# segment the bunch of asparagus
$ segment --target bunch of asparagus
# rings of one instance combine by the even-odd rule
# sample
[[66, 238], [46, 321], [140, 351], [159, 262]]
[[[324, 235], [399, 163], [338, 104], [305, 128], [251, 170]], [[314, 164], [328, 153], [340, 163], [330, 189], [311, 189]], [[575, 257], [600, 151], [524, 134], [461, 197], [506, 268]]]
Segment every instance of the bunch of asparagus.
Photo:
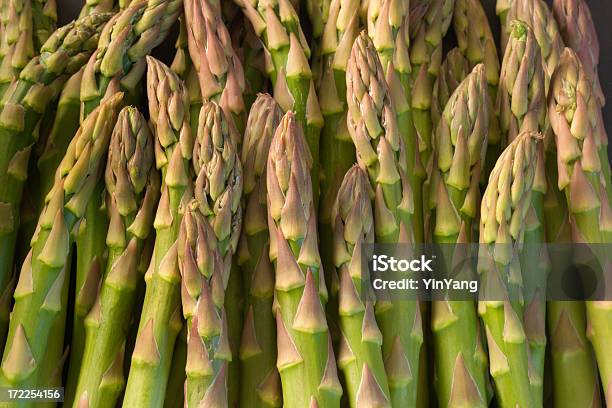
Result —
[[[62, 398], [25, 399], [14, 393], [0, 394], [0, 407], [68, 406], [73, 407], [288, 407], [292, 408], [377, 407], [612, 407], [612, 299], [609, 294], [573, 302], [547, 298], [547, 277], [576, 259], [599, 271], [603, 286], [612, 284], [612, 182], [603, 112], [605, 89], [598, 76], [599, 44], [593, 16], [584, 0], [496, 0], [502, 39], [497, 45], [486, 11], [489, 5], [479, 0], [132, 0], [87, 0], [76, 20], [56, 29], [57, 13], [54, 0], [3, 0], [0, 5], [0, 351], [0, 387], [16, 391], [63, 388]], [[449, 296], [397, 299], [376, 290], [368, 258], [376, 243], [410, 257], [430, 247], [450, 250], [441, 262], [480, 283], [479, 297], [460, 299]], [[545, 244], [573, 245], [574, 252], [552, 260]], [[161, 44], [176, 44], [169, 56], [155, 49]], [[457, 265], [465, 255], [478, 260]]]

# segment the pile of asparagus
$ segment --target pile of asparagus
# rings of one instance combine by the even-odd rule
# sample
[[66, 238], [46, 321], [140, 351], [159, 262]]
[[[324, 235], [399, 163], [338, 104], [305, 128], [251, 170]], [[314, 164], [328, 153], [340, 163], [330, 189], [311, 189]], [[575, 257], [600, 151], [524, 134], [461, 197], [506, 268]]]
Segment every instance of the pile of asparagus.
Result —
[[[605, 99], [598, 76], [599, 43], [586, 0], [518, 0], [497, 0], [496, 9], [502, 27], [497, 44], [481, 0], [86, 0], [77, 20], [56, 29], [56, 0], [1, 0], [0, 5], [0, 351], [0, 388], [28, 390], [62, 387], [65, 407], [347, 407], [612, 407], [612, 301], [546, 301], [546, 276], [572, 259], [551, 259], [542, 243], [587, 244], [608, 272], [612, 261], [603, 244], [612, 243], [612, 183], [602, 111]], [[375, 244], [479, 244], [479, 261], [472, 272], [507, 295], [503, 299], [396, 301], [371, 297], [368, 267], [362, 259], [364, 245]], [[56, 406], [58, 401], [2, 399], [0, 407]], [[156, 60], [150, 52], [175, 37], [175, 53]]]

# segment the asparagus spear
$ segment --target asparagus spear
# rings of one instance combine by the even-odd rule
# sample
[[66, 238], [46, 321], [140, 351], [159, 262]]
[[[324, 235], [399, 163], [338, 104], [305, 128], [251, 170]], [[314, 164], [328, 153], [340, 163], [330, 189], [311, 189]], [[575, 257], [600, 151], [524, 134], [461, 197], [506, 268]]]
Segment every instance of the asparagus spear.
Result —
[[[459, 49], [468, 60], [471, 68], [480, 63], [484, 63], [487, 81], [489, 85], [491, 108], [491, 112], [495, 111], [493, 104], [496, 97], [500, 74], [500, 68], [498, 55], [491, 29], [481, 2], [477, 0], [456, 0], [453, 22], [455, 33], [457, 37]], [[487, 157], [484, 170], [484, 181], [492, 168], [503, 148], [497, 115], [492, 115], [490, 119], [488, 137]]]
[[175, 23], [182, 6], [182, 0], [141, 0], [134, 2], [128, 7], [116, 15], [105, 27], [100, 37], [97, 50], [89, 60], [85, 68], [82, 80], [80, 99], [83, 104], [82, 113], [84, 117], [99, 104], [102, 98], [107, 94], [112, 94], [118, 87], [126, 91], [128, 96], [133, 97], [140, 84], [146, 68], [145, 56], [165, 39], [171, 26]]
[[152, 260], [145, 278], [147, 286], [135, 348], [131, 358], [131, 364], [123, 403], [123, 407], [162, 407], [175, 340], [182, 325], [180, 297], [180, 274], [177, 263], [177, 238], [184, 208], [191, 196], [192, 186], [188, 162], [191, 158], [193, 142], [189, 122], [188, 95], [183, 83], [167, 66], [151, 57], [147, 57], [148, 66], [147, 83], [151, 128], [155, 137], [155, 153], [156, 165], [162, 172], [161, 196], [154, 223], [156, 238]]
[[224, 296], [228, 283], [233, 254], [237, 246], [242, 220], [241, 200], [242, 188], [242, 169], [234, 140], [238, 137], [232, 134], [231, 120], [226, 117], [220, 106], [213, 102], [205, 102], [201, 109], [198, 129], [193, 152], [193, 167], [197, 177], [195, 183], [195, 198], [185, 215], [179, 236], [178, 258], [182, 281], [181, 287], [183, 310], [188, 330], [185, 396], [186, 406], [226, 406], [230, 397], [227, 393], [227, 364], [232, 358], [229, 341], [228, 324], [224, 304]]
[[[197, 130], [197, 119], [203, 102], [210, 101], [215, 101], [221, 106], [228, 117], [232, 119], [231, 126], [235, 126], [237, 131], [233, 131], [233, 135], [237, 136], [241, 135], [244, 128], [245, 117], [245, 107], [242, 95], [245, 87], [244, 76], [242, 65], [232, 47], [230, 34], [222, 20], [218, 2], [214, 0], [186, 0], [185, 8], [186, 27], [189, 53], [199, 86], [199, 93], [197, 88], [189, 91], [195, 93], [192, 97], [191, 113], [193, 130]], [[240, 143], [237, 138], [234, 143]]]
[[436, 79], [433, 89], [431, 110], [432, 122], [436, 130], [446, 104], [451, 96], [463, 80], [467, 77], [470, 72], [470, 65], [468, 61], [459, 49], [456, 47], [449, 51], [441, 65], [439, 75]]
[[[566, 48], [562, 55], [560, 64], [551, 81], [551, 91], [549, 95], [549, 118], [556, 137], [558, 172], [558, 186], [566, 194], [572, 225], [572, 238], [574, 242], [591, 244], [608, 243], [612, 241], [612, 230], [610, 220], [610, 199], [612, 191], [610, 187], [610, 168], [607, 151], [607, 135], [597, 120], [596, 110], [600, 109], [596, 94], [593, 89], [591, 80], [575, 52]], [[612, 402], [612, 362], [609, 351], [609, 344], [606, 339], [610, 338], [612, 326], [612, 309], [609, 301], [590, 301], [586, 305], [589, 328], [587, 335], [593, 346], [602, 381], [607, 403]], [[604, 248], [594, 246], [593, 251], [600, 264], [609, 271], [609, 255]], [[582, 389], [584, 401], [593, 390]]]
[[259, 93], [268, 91], [264, 48], [254, 31], [249, 20], [242, 14], [238, 19], [237, 17], [230, 27], [230, 32], [232, 40], [232, 44], [239, 60], [243, 65], [245, 82], [243, 95], [244, 97], [245, 110], [249, 112]]
[[361, 249], [362, 244], [372, 244], [374, 240], [374, 223], [371, 200], [374, 194], [366, 172], [355, 164], [347, 173], [341, 185], [333, 209], [334, 231], [334, 262], [341, 278], [339, 297], [340, 324], [342, 332], [342, 336], [338, 358], [338, 364], [344, 373], [350, 406], [391, 407], [387, 376], [382, 356], [382, 344], [383, 338], [375, 318], [373, 301], [364, 300], [362, 293], [363, 278], [367, 278], [362, 270]]
[[[525, 23], [516, 20], [509, 23], [512, 29], [502, 65], [497, 105], [502, 133], [507, 140], [512, 141], [518, 133], [532, 131], [546, 134], [548, 128], [545, 105], [545, 81], [546, 76], [542, 62], [541, 53], [534, 31]], [[525, 247], [521, 257], [523, 279], [524, 313], [525, 327], [530, 349], [532, 367], [530, 380], [539, 399], [533, 402], [541, 404], [543, 396], [543, 380], [546, 339], [545, 332], [545, 306], [543, 298], [546, 292], [546, 285], [549, 262], [546, 248], [541, 244], [545, 242], [544, 198], [548, 187], [546, 181], [544, 143], [539, 143], [537, 153], [537, 168], [531, 196], [532, 204], [527, 217], [524, 237]], [[513, 12], [514, 8], [510, 10], [509, 17]]]
[[287, 111], [275, 133], [267, 162], [268, 222], [270, 233], [270, 258], [274, 264], [276, 275], [275, 286], [277, 303], [275, 307], [278, 351], [277, 364], [281, 379], [284, 406], [299, 407], [339, 407], [342, 390], [338, 379], [335, 359], [324, 311], [324, 303], [327, 297], [327, 291], [317, 245], [316, 219], [310, 177], [312, 158], [296, 114]]
[[497, 0], [496, 3], [496, 14], [499, 16], [502, 27], [502, 31], [503, 31], [507, 21], [508, 21], [507, 15], [511, 7], [515, 0]]
[[17, 79], [21, 71], [34, 56], [39, 54], [40, 49], [55, 29], [55, 24], [57, 19], [56, 4], [54, 0], [28, 0], [24, 1], [6, 0], [0, 10], [0, 31], [2, 35], [0, 39], [0, 96], [2, 96], [13, 80]]
[[513, 0], [512, 5], [508, 11], [506, 25], [502, 27], [501, 40], [502, 50], [504, 50], [508, 41], [508, 37], [512, 29], [512, 21], [517, 20], [522, 21], [531, 27], [536, 40], [540, 47], [545, 74], [546, 86], [546, 92], [548, 92], [548, 86], [550, 78], [558, 63], [563, 47], [563, 42], [558, 27], [551, 11], [544, 0]]
[[244, 275], [244, 292], [248, 295], [245, 307], [246, 311], [240, 349], [241, 369], [241, 406], [258, 407], [277, 407], [281, 405], [281, 393], [276, 362], [275, 320], [272, 311], [274, 284], [274, 272], [268, 256], [268, 236], [266, 198], [267, 194], [265, 176], [266, 162], [272, 138], [283, 113], [272, 97], [266, 94], [260, 94], [252, 107], [246, 129], [242, 151], [242, 161], [244, 168], [244, 224], [238, 252], [238, 262]]
[[308, 59], [311, 54], [296, 11], [288, 0], [235, 0], [242, 8], [265, 47], [271, 61], [268, 73], [271, 79], [274, 91], [273, 96], [284, 111], [294, 111], [296, 118], [302, 127], [313, 159], [311, 174], [314, 201], [317, 205], [319, 193], [319, 134], [323, 125], [323, 121]]
[[433, 85], [438, 74], [442, 60], [442, 39], [446, 35], [452, 19], [455, 0], [430, 0], [426, 1], [417, 1], [410, 5], [410, 36], [411, 40], [410, 55], [410, 60], [412, 64], [412, 73], [413, 86], [411, 98], [411, 106], [413, 110], [413, 118], [418, 138], [418, 146], [421, 156], [421, 163], [427, 165], [431, 152], [432, 126], [430, 112]]
[[[192, 122], [192, 130], [196, 131], [202, 125], [197, 123], [202, 117], [199, 109], [203, 101], [215, 101], [220, 105], [229, 121], [227, 124], [232, 128], [230, 133], [236, 146], [240, 146], [245, 118], [245, 107], [242, 95], [245, 87], [243, 67], [232, 47], [230, 35], [221, 17], [221, 11], [216, 1], [207, 0], [199, 2], [195, 0], [187, 0], [185, 7], [186, 24], [189, 52], [199, 84], [199, 93], [195, 93], [201, 101], [192, 100], [191, 108]], [[226, 288], [229, 299], [233, 299], [224, 307], [228, 317], [230, 346], [233, 354], [238, 355], [240, 332], [242, 327], [243, 307], [242, 278], [237, 268], [229, 276], [229, 282]], [[228, 395], [232, 398], [227, 402], [233, 406], [239, 398], [240, 360], [236, 358], [229, 361], [228, 372]]]
[[324, 120], [324, 125], [321, 132], [320, 157], [321, 172], [319, 209], [318, 214], [319, 226], [320, 250], [327, 286], [330, 290], [329, 300], [326, 306], [333, 342], [337, 340], [338, 287], [339, 281], [333, 262], [333, 240], [331, 214], [334, 201], [344, 175], [355, 162], [355, 150], [346, 126], [346, 69], [351, 47], [358, 33], [359, 23], [357, 12], [359, 0], [332, 0], [323, 16], [324, 31], [317, 46], [318, 60], [316, 70], [318, 72], [315, 83], [316, 90], [319, 96], [319, 102]]
[[530, 407], [541, 406], [540, 398], [531, 388], [531, 369], [519, 302], [522, 289], [521, 284], [520, 247], [524, 236], [527, 232], [526, 220], [532, 204], [531, 195], [536, 174], [538, 142], [541, 136], [532, 132], [524, 132], [517, 136], [501, 154], [492, 172], [482, 200], [480, 228], [480, 249], [478, 270], [481, 275], [482, 288], [478, 309], [485, 327], [490, 365], [490, 372], [494, 380], [497, 402], [500, 407]]
[[[63, 334], [66, 315], [65, 306], [69, 276], [69, 262], [70, 246], [74, 239], [72, 232], [83, 216], [86, 204], [101, 173], [110, 136], [122, 97], [120, 92], [106, 101], [83, 122], [56, 173], [56, 180], [45, 208], [39, 219], [31, 250], [23, 265], [15, 294], [15, 303], [12, 315], [8, 338], [2, 362], [0, 377], [0, 386], [24, 389], [59, 385], [58, 373], [61, 376], [61, 357], [63, 350]], [[37, 402], [29, 401], [19, 406], [36, 406]], [[93, 33], [89, 30], [85, 30], [89, 36]]]
[[108, 255], [107, 265], [100, 291], [95, 302], [95, 306], [86, 318], [85, 348], [79, 375], [74, 406], [105, 407], [114, 407], [125, 384], [122, 369], [126, 338], [140, 277], [137, 268], [143, 247], [151, 229], [154, 211], [159, 193], [159, 176], [153, 167], [154, 163], [153, 142], [149, 128], [143, 116], [135, 108], [127, 107], [120, 112], [111, 140], [108, 162], [105, 175], [106, 187], [105, 201], [110, 218], [106, 244]]
[[[486, 67], [479, 63], [453, 93], [444, 110], [434, 137], [434, 166], [430, 177], [431, 193], [428, 206], [433, 212], [433, 241], [437, 243], [465, 245], [473, 241], [472, 223], [478, 218], [479, 184], [487, 146], [487, 132], [491, 115], [488, 88], [486, 78]], [[463, 406], [488, 407], [486, 384], [486, 360], [480, 339], [480, 330], [475, 304], [470, 301], [443, 300], [434, 302], [432, 306], [432, 320], [438, 399], [440, 407], [458, 407]], [[457, 247], [455, 251], [464, 252], [465, 248]]]
[[397, 2], [390, 0], [370, 0], [368, 14], [368, 32], [379, 55], [397, 117], [398, 128], [406, 150], [406, 168], [411, 170], [408, 175], [411, 190], [413, 195], [414, 210], [410, 214], [410, 222], [415, 242], [424, 242], [423, 225], [422, 184], [425, 177], [425, 172], [420, 160], [417, 140], [417, 136], [410, 107], [411, 95], [411, 62], [409, 56], [410, 35], [409, 30], [409, 2]]
[[593, 92], [603, 106], [605, 102], [605, 97], [603, 93], [599, 79], [598, 69], [600, 50], [597, 34], [590, 10], [587, 3], [583, 0], [553, 0], [553, 13], [565, 44], [576, 52], [579, 57], [585, 71], [591, 80], [593, 85]]
[[0, 13], [0, 31], [2, 35], [0, 39], [0, 96], [2, 96], [10, 84], [18, 77], [20, 72], [34, 55], [36, 55], [40, 45], [39, 43], [35, 48], [34, 39], [32, 15], [32, 1], [14, 1], [5, 0]]
[[56, 112], [51, 130], [45, 142], [43, 150], [37, 162], [37, 174], [31, 175], [33, 179], [38, 180], [38, 187], [35, 192], [36, 196], [34, 202], [37, 212], [41, 210], [44, 205], [45, 198], [53, 186], [54, 177], [54, 173], [67, 149], [72, 137], [78, 129], [79, 125], [80, 101], [80, 86], [83, 73], [83, 68], [70, 77], [66, 83], [59, 98]]
[[[362, 32], [353, 46], [347, 72], [348, 127], [356, 149], [358, 162], [362, 168], [366, 169], [375, 192], [374, 213], [376, 242], [387, 243], [408, 243], [413, 242], [409, 215], [413, 212], [413, 203], [406, 172], [406, 151], [398, 130], [396, 116], [389, 89], [386, 83], [382, 66], [372, 42], [366, 33]], [[423, 338], [419, 302], [401, 302], [377, 302], [375, 310], [383, 337], [383, 354], [389, 384], [392, 406], [415, 406], [419, 367], [419, 353]]]
[[[100, 14], [80, 19], [57, 30], [42, 47], [40, 57], [34, 57], [22, 71], [19, 79], [12, 84], [3, 97], [0, 115], [0, 144], [3, 150], [0, 156], [0, 239], [3, 243], [0, 247], [0, 292], [5, 293], [13, 270], [13, 258], [19, 223], [19, 205], [27, 174], [29, 153], [36, 138], [36, 128], [49, 103], [54, 99], [69, 75], [79, 70], [95, 47], [99, 31], [109, 18], [108, 14]], [[0, 339], [5, 332], [6, 327], [0, 327]]]
[[455, 6], [453, 18], [453, 24], [458, 43], [458, 48], [467, 59], [472, 67], [480, 63], [484, 63], [487, 83], [492, 87], [497, 87], [499, 80], [499, 61], [496, 46], [488, 20], [482, 5], [478, 0], [455, 0]]

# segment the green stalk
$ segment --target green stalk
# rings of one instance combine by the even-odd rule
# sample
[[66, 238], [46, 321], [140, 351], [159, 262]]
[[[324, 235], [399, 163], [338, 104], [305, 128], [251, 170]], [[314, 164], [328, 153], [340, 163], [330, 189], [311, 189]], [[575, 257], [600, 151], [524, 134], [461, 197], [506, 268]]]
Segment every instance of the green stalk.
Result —
[[[192, 131], [199, 132], [200, 127], [202, 103], [213, 101], [221, 107], [229, 121], [227, 125], [231, 128], [229, 133], [236, 148], [240, 146], [245, 124], [245, 107], [243, 97], [245, 83], [242, 65], [232, 47], [230, 35], [223, 21], [218, 2], [210, 0], [201, 1], [187, 0], [185, 4], [185, 11], [187, 35], [190, 58], [193, 63], [192, 75], [196, 75], [199, 86], [190, 84], [198, 88], [190, 92], [200, 98], [192, 100], [191, 111]], [[233, 265], [226, 288], [229, 300], [225, 307], [228, 319], [229, 338], [232, 354], [237, 356], [239, 352], [239, 343], [243, 314], [243, 283], [239, 270]], [[239, 382], [240, 378], [239, 358], [235, 358], [228, 361], [228, 386], [229, 404], [233, 405], [238, 402], [240, 390]], [[192, 325], [188, 323], [188, 336]], [[195, 400], [188, 400], [189, 405], [193, 404]]]
[[[34, 57], [22, 71], [19, 79], [12, 84], [1, 99], [0, 126], [0, 143], [2, 150], [0, 157], [0, 239], [3, 243], [0, 247], [0, 293], [6, 293], [8, 283], [13, 273], [13, 259], [19, 223], [19, 207], [27, 174], [29, 155], [37, 136], [37, 127], [47, 107], [55, 98], [62, 86], [70, 75], [79, 70], [95, 47], [100, 29], [110, 17], [109, 15], [97, 15], [73, 22], [56, 31], [42, 48], [40, 57]], [[0, 314], [8, 314], [8, 310], [2, 310]], [[4, 307], [8, 306], [9, 302], [3, 302]]]
[[[85, 0], [85, 1], [78, 16], [83, 16], [103, 12], [113, 12], [115, 7], [115, 0]], [[126, 3], [123, 0], [122, 3]]]
[[444, 108], [454, 92], [462, 81], [467, 77], [470, 72], [470, 66], [468, 61], [457, 46], [448, 52], [440, 68], [440, 72], [434, 84], [432, 96], [431, 115], [434, 128], [437, 129], [438, 123], [442, 115]]
[[237, 55], [243, 66], [245, 83], [243, 92], [245, 108], [246, 112], [249, 112], [259, 93], [268, 92], [268, 84], [266, 72], [266, 64], [263, 45], [255, 33], [251, 24], [246, 17], [241, 13], [240, 17], [235, 18], [229, 28], [232, 39], [233, 47]]
[[[469, 62], [471, 69], [482, 62], [485, 66], [486, 78], [489, 85], [491, 112], [496, 112], [493, 105], [496, 98], [500, 75], [500, 64], [494, 38], [485, 12], [480, 0], [456, 0], [453, 23], [459, 49]], [[484, 169], [483, 180], [486, 180], [503, 148], [497, 114], [493, 114], [490, 119], [488, 137], [487, 155]]]
[[355, 164], [347, 173], [341, 185], [332, 211], [334, 222], [334, 260], [340, 276], [339, 306], [340, 324], [342, 334], [338, 359], [338, 363], [344, 374], [350, 407], [366, 406], [371, 407], [391, 407], [388, 382], [382, 355], [383, 336], [378, 327], [374, 312], [374, 302], [363, 300], [362, 289], [364, 274], [362, 270], [361, 252], [360, 245], [374, 243], [374, 222], [371, 198], [374, 194], [366, 172]]
[[72, 138], [79, 126], [80, 106], [80, 91], [81, 81], [83, 74], [83, 68], [70, 77], [64, 86], [58, 102], [57, 109], [50, 132], [38, 161], [37, 166], [37, 174], [33, 175], [39, 182], [39, 186], [35, 192], [34, 203], [37, 213], [43, 208], [46, 196], [50, 191], [53, 185], [54, 179], [54, 173], [62, 159]]
[[270, 257], [276, 270], [275, 291], [275, 306], [278, 351], [277, 364], [281, 379], [284, 406], [303, 408], [316, 406], [321, 407], [339, 407], [342, 389], [337, 376], [337, 368], [324, 309], [327, 293], [317, 245], [316, 217], [310, 177], [312, 157], [297, 117], [293, 112], [287, 112], [275, 132], [267, 162], [268, 222], [270, 233]]
[[242, 161], [244, 169], [244, 217], [242, 235], [238, 250], [238, 262], [244, 277], [244, 293], [248, 294], [245, 306], [245, 316], [240, 347], [241, 371], [241, 386], [240, 405], [251, 407], [279, 407], [281, 403], [281, 394], [278, 371], [276, 367], [276, 329], [274, 315], [272, 311], [274, 288], [274, 271], [269, 259], [269, 237], [266, 199], [267, 195], [265, 173], [267, 158], [273, 136], [283, 113], [272, 97], [266, 94], [260, 94], [251, 108], [245, 133], [242, 151]]
[[13, 81], [17, 79], [21, 71], [34, 56], [39, 54], [39, 50], [46, 41], [51, 33], [55, 30], [56, 13], [54, 1], [27, 0], [23, 1], [13, 0], [6, 0], [0, 9], [0, 30], [2, 34], [0, 41], [0, 97], [2, 97]]
[[409, 53], [410, 41], [410, 19], [408, 2], [396, 2], [392, 0], [370, 0], [368, 14], [368, 32], [379, 55], [390, 93], [390, 97], [395, 109], [400, 135], [403, 140], [406, 151], [405, 156], [407, 161], [405, 165], [409, 172], [409, 188], [412, 192], [414, 207], [410, 215], [410, 221], [414, 242], [424, 242], [423, 219], [423, 202], [422, 185], [425, 178], [425, 171], [419, 156], [419, 145], [417, 134], [413, 120], [413, 111], [410, 106], [412, 95], [411, 75], [412, 69]]
[[187, 359], [187, 334], [185, 326], [183, 326], [176, 341], [172, 357], [172, 360], [164, 402], [164, 408], [175, 408], [184, 406], [184, 386], [186, 378], [185, 370]]
[[545, 74], [546, 93], [547, 92], [550, 79], [559, 62], [559, 59], [564, 48], [563, 41], [556, 22], [550, 9], [544, 0], [512, 0], [512, 4], [508, 11], [506, 25], [502, 25], [501, 40], [501, 48], [502, 52], [506, 48], [512, 28], [512, 21], [517, 20], [524, 22], [532, 28], [534, 36], [541, 49], [541, 56]]
[[598, 72], [598, 68], [600, 53], [600, 48], [596, 30], [588, 4], [583, 0], [553, 0], [553, 13], [564, 42], [570, 48], [576, 52], [581, 62], [586, 73], [591, 80], [595, 96], [602, 106], [605, 104], [605, 96], [601, 87]]
[[164, 40], [182, 9], [182, 0], [143, 0], [133, 2], [129, 7], [114, 16], [102, 31], [96, 52], [88, 61], [83, 74], [80, 97], [82, 104], [82, 114], [85, 118], [100, 102], [106, 95], [110, 95], [118, 89], [126, 92], [126, 96], [133, 99], [141, 83], [146, 67], [145, 57], [158, 45]]
[[508, 12], [512, 5], [515, 0], [497, 0], [496, 3], [496, 13], [500, 19], [502, 30], [503, 31], [507, 21], [508, 21], [507, 16]]
[[433, 129], [430, 115], [433, 85], [438, 74], [443, 57], [442, 40], [446, 34], [452, 20], [454, 5], [455, 0], [430, 0], [428, 1], [416, 1], [410, 7], [410, 37], [411, 41], [410, 54], [412, 85], [411, 103], [414, 125], [418, 136], [417, 144], [421, 158], [421, 163], [427, 167], [430, 159], [432, 147], [431, 142]]
[[[391, 93], [386, 82], [382, 65], [372, 42], [366, 33], [362, 32], [353, 46], [347, 72], [348, 127], [356, 148], [358, 163], [366, 169], [375, 192], [374, 205], [374, 215], [376, 242], [393, 244], [414, 242], [410, 217], [414, 210], [413, 198], [410, 191], [406, 165], [406, 149], [399, 131]], [[383, 338], [383, 354], [389, 385], [392, 406], [413, 407], [416, 403], [419, 367], [419, 356], [423, 338], [420, 308], [417, 301], [389, 302], [378, 301], [375, 310]]]
[[83, 360], [85, 346], [86, 326], [85, 320], [95, 303], [103, 274], [106, 269], [107, 256], [105, 239], [108, 228], [108, 216], [104, 198], [104, 185], [101, 179], [96, 186], [86, 207], [83, 219], [79, 225], [75, 243], [76, 249], [74, 309], [68, 369], [68, 374], [65, 384], [65, 391], [64, 400], [68, 406], [72, 405], [76, 395], [76, 388], [81, 365]]
[[211, 406], [229, 406], [228, 381], [228, 362], [232, 360], [227, 316], [224, 303], [230, 277], [233, 255], [237, 247], [242, 223], [241, 197], [242, 193], [242, 168], [234, 141], [237, 137], [232, 131], [231, 120], [215, 102], [204, 102], [200, 113], [198, 130], [193, 151], [193, 171], [197, 174], [194, 191], [195, 199], [188, 204], [179, 233], [178, 260], [182, 279], [181, 292], [183, 314], [187, 321], [187, 353], [185, 393], [185, 403], [186, 407]]
[[[600, 108], [596, 94], [593, 90], [591, 79], [583, 67], [576, 53], [566, 47], [562, 55], [560, 64], [551, 81], [551, 91], [549, 97], [549, 117], [556, 139], [559, 189], [565, 192], [572, 226], [572, 239], [574, 243], [597, 244], [606, 244], [612, 242], [612, 219], [609, 201], [612, 194], [609, 172], [609, 161], [607, 153], [607, 138], [604, 130], [597, 121], [591, 120], [598, 117], [596, 113]], [[612, 360], [610, 356], [608, 339], [612, 338], [612, 301], [589, 301], [586, 305], [588, 324], [587, 335], [593, 347], [608, 406], [612, 401]], [[609, 271], [610, 255], [604, 246], [594, 246], [593, 253], [604, 272]]]
[[580, 406], [601, 406], [599, 383], [597, 376], [597, 370], [593, 356], [593, 351], [587, 337], [587, 324], [586, 311], [584, 302], [574, 301], [554, 302], [548, 302], [547, 315], [550, 342], [554, 407], [569, 408]]
[[152, 260], [145, 276], [146, 290], [134, 352], [131, 357], [131, 364], [123, 403], [123, 407], [162, 407], [176, 338], [182, 326], [180, 295], [180, 273], [178, 267], [177, 240], [184, 207], [192, 194], [189, 160], [191, 159], [193, 140], [189, 125], [188, 95], [183, 83], [168, 67], [151, 57], [147, 57], [148, 64], [147, 83], [151, 128], [155, 137], [155, 153], [156, 167], [162, 171], [161, 197], [154, 222], [156, 237]]
[[198, 1], [194, 0], [186, 0], [185, 7], [186, 28], [189, 54], [193, 67], [190, 77], [186, 81], [190, 87], [189, 91], [192, 101], [191, 109], [192, 131], [197, 131], [197, 122], [203, 102], [214, 101], [222, 107], [226, 115], [232, 119], [231, 126], [235, 128], [232, 134], [238, 137], [234, 142], [240, 144], [239, 137], [243, 134], [245, 123], [245, 107], [243, 99], [243, 93], [245, 86], [244, 74], [242, 64], [232, 46], [229, 32], [223, 22], [219, 5], [215, 0]]
[[[484, 64], [479, 64], [474, 69], [452, 94], [443, 112], [434, 137], [433, 166], [430, 177], [431, 193], [428, 203], [432, 211], [433, 242], [441, 244], [458, 244], [455, 250], [459, 254], [467, 249], [461, 247], [474, 241], [472, 224], [478, 219], [479, 187], [488, 141], [487, 132], [492, 114]], [[488, 407], [486, 383], [486, 359], [480, 358], [484, 352], [480, 337], [481, 331], [474, 302], [468, 301], [445, 300], [434, 302], [432, 306], [432, 320], [438, 400], [441, 407]], [[468, 275], [462, 278], [470, 279], [471, 270], [467, 270]], [[447, 258], [446, 263], [452, 267], [452, 260]]]
[[[503, 140], [512, 141], [521, 132], [539, 132], [546, 135], [548, 127], [545, 104], [546, 75], [542, 64], [541, 49], [533, 31], [526, 23], [515, 20], [509, 23], [512, 28], [502, 65], [497, 104]], [[536, 175], [531, 196], [532, 204], [525, 219], [524, 250], [521, 254], [521, 263], [523, 279], [522, 285], [524, 300], [523, 318], [531, 354], [530, 381], [538, 398], [537, 403], [542, 404], [545, 351], [546, 341], [545, 306], [546, 283], [550, 269], [547, 250], [543, 244], [546, 240], [545, 233], [544, 200], [548, 187], [546, 182], [545, 165], [545, 143], [538, 144]], [[509, 16], [513, 15], [513, 7]]]
[[521, 302], [522, 297], [521, 254], [522, 238], [528, 227], [526, 223], [532, 202], [531, 196], [537, 171], [538, 149], [540, 135], [532, 132], [525, 132], [517, 136], [502, 153], [491, 173], [488, 184], [482, 199], [480, 229], [480, 247], [478, 271], [481, 275], [482, 292], [478, 310], [485, 327], [490, 365], [490, 372], [494, 380], [496, 401], [500, 407], [533, 407], [542, 406], [541, 396], [532, 387], [532, 368], [529, 362], [529, 350], [522, 317], [523, 309]]
[[237, 0], [251, 23], [256, 33], [263, 43], [271, 61], [268, 67], [268, 74], [271, 79], [274, 91], [273, 96], [284, 111], [293, 111], [304, 132], [313, 161], [311, 175], [315, 206], [318, 204], [320, 171], [319, 166], [319, 137], [323, 122], [312, 74], [308, 61], [311, 53], [300, 23], [297, 12], [288, 0]]
[[355, 162], [355, 150], [346, 126], [346, 68], [352, 45], [358, 33], [359, 25], [357, 10], [359, 4], [358, 0], [332, 0], [322, 22], [324, 25], [322, 35], [317, 46], [318, 60], [317, 74], [315, 85], [324, 122], [321, 133], [319, 157], [321, 169], [319, 210], [318, 215], [319, 225], [320, 252], [325, 273], [326, 285], [330, 290], [329, 300], [326, 306], [334, 345], [338, 337], [338, 294], [339, 280], [333, 263], [333, 240], [331, 216], [332, 207], [344, 175]]
[[159, 192], [159, 176], [154, 167], [153, 139], [145, 119], [135, 108], [127, 107], [120, 112], [111, 141], [105, 178], [106, 184], [105, 200], [109, 216], [109, 227], [105, 242], [108, 253], [107, 264], [100, 290], [95, 300], [95, 305], [85, 319], [84, 349], [73, 406], [104, 407], [114, 407], [125, 385], [123, 367], [126, 341], [138, 286], [142, 277], [137, 270], [144, 245], [151, 229]]
[[[15, 294], [15, 304], [12, 314], [7, 344], [4, 353], [0, 378], [0, 386], [23, 389], [54, 386], [57, 380], [58, 364], [60, 372], [63, 349], [63, 336], [66, 313], [67, 288], [70, 247], [75, 238], [71, 231], [84, 215], [86, 205], [102, 172], [110, 136], [123, 94], [118, 93], [103, 104], [84, 121], [72, 142], [56, 174], [56, 180], [45, 209], [41, 214], [30, 252], [23, 265]], [[22, 401], [17, 407], [41, 406], [33, 401]]]

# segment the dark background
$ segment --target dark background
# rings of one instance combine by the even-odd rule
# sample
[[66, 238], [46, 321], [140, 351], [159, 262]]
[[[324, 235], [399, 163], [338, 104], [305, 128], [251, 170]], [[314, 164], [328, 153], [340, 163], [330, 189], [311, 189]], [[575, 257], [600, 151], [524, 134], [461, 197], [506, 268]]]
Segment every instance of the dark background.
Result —
[[[604, 117], [606, 128], [610, 131], [612, 127], [612, 0], [586, 0], [591, 10], [598, 34], [600, 45], [600, 54], [599, 75], [604, 94], [610, 101], [604, 108]], [[63, 24], [77, 17], [83, 3], [78, 0], [58, 0], [58, 23]], [[174, 54], [171, 50], [174, 45], [176, 30], [164, 43], [153, 52], [156, 57], [165, 62], [169, 62]], [[496, 0], [481, 0], [486, 9], [493, 32], [498, 41], [500, 26], [495, 11]], [[448, 34], [447, 43], [452, 46], [454, 41], [452, 26]], [[545, 0], [550, 4], [553, 0]], [[224, 2], [233, 0], [220, 0]]]

